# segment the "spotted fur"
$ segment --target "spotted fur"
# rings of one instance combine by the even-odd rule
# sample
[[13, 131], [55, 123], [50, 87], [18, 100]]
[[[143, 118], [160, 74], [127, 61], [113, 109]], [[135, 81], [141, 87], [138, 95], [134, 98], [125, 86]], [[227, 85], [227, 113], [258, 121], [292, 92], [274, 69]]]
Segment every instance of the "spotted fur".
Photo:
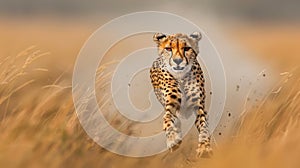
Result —
[[210, 144], [210, 137], [208, 129], [207, 117], [207, 113], [205, 110], [205, 91], [204, 87], [205, 81], [203, 72], [196, 58], [199, 52], [198, 42], [201, 38], [201, 34], [198, 31], [190, 35], [181, 34], [181, 33], [170, 35], [166, 35], [161, 33], [157, 33], [153, 36], [153, 40], [157, 43], [159, 57], [154, 61], [151, 69], [150, 70], [150, 78], [157, 98], [164, 108], [165, 112], [163, 119], [163, 129], [165, 132], [167, 140], [167, 147], [172, 151], [178, 148], [182, 140], [179, 116], [184, 111], [181, 111], [183, 106], [185, 106], [194, 111], [197, 116], [196, 118], [195, 125], [199, 133], [199, 142], [197, 150], [198, 156], [202, 157], [211, 155], [212, 151]]

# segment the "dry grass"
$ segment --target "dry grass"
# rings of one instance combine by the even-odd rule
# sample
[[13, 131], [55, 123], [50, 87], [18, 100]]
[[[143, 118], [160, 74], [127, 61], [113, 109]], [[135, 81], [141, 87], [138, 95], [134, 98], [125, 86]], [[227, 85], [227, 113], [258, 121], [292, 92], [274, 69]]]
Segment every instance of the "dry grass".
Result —
[[[72, 43], [73, 49], [66, 49], [65, 53], [60, 49], [55, 49], [56, 38], [51, 44], [41, 40], [41, 48], [49, 48], [51, 53], [40, 51], [38, 47], [30, 47], [18, 54], [14, 51], [4, 51], [0, 52], [9, 56], [2, 56], [0, 62], [0, 127], [1, 131], [0, 138], [0, 167], [130, 167], [162, 167], [168, 164], [172, 167], [253, 167], [300, 167], [299, 155], [300, 147], [299, 121], [300, 117], [300, 68], [288, 68], [288, 60], [284, 69], [291, 69], [286, 73], [282, 73], [282, 80], [274, 87], [257, 108], [250, 109], [240, 118], [235, 135], [230, 142], [221, 143], [216, 150], [214, 158], [207, 160], [192, 160], [186, 157], [193, 149], [189, 148], [175, 153], [168, 156], [164, 153], [156, 156], [138, 159], [134, 158], [128, 158], [110, 153], [92, 142], [85, 133], [78, 122], [73, 105], [70, 85], [72, 68], [65, 70], [61, 68], [73, 63], [76, 55], [74, 49], [82, 44], [84, 38], [78, 38], [76, 42]], [[59, 67], [52, 67], [57, 59], [62, 56], [67, 57], [63, 59]], [[52, 34], [40, 33], [44, 37], [54, 37], [56, 32]], [[72, 32], [64, 36], [71, 37], [76, 33]], [[285, 56], [277, 55], [279, 61]], [[250, 46], [255, 50], [258, 44]], [[268, 53], [269, 47], [262, 51]], [[250, 42], [245, 37], [246, 45]], [[23, 41], [21, 46], [28, 43]], [[290, 50], [284, 54], [290, 54]], [[262, 50], [260, 46], [258, 52]], [[9, 46], [9, 50], [14, 48]]]
[[213, 167], [284, 167], [299, 167], [300, 163], [298, 159], [300, 148], [300, 136], [299, 132], [300, 124], [299, 122], [300, 118], [300, 86], [298, 85], [300, 81], [300, 70], [299, 68], [291, 72], [284, 74], [283, 79], [258, 106], [245, 112], [241, 117], [236, 127], [237, 129], [236, 133], [231, 143], [221, 146], [219, 152], [211, 163]]

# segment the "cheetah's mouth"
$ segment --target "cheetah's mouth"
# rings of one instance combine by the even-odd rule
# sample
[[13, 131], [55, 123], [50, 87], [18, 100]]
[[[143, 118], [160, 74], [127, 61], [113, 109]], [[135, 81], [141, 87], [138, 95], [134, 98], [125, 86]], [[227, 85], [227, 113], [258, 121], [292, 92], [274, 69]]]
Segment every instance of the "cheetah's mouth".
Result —
[[183, 67], [177, 66], [172, 68], [175, 70], [183, 70], [185, 68]]

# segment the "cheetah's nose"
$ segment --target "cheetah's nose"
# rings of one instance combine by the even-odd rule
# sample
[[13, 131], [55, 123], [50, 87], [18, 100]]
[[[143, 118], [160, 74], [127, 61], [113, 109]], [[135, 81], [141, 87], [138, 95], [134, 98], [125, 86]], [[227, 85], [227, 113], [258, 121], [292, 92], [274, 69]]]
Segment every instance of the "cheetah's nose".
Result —
[[177, 58], [172, 60], [175, 62], [178, 66], [183, 60], [181, 58]]

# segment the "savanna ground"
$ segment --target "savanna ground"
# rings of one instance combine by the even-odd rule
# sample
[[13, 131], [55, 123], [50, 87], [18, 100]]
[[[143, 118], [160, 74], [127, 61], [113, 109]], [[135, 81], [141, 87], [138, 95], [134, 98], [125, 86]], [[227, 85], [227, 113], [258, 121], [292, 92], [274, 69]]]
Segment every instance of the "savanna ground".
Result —
[[298, 68], [300, 57], [299, 41], [300, 37], [300, 25], [295, 27], [276, 23], [270, 24], [251, 24], [239, 26], [228, 32], [240, 43], [246, 48], [259, 55], [258, 59], [269, 61], [271, 65], [281, 73], [281, 80], [269, 90], [268, 96], [261, 102], [257, 108], [247, 110], [236, 123], [236, 129], [234, 135], [218, 145], [213, 158], [209, 159], [190, 160], [179, 153], [175, 153], [170, 156], [163, 154], [145, 158], [128, 158], [111, 153], [98, 146], [88, 137], [80, 125], [74, 109], [71, 91], [71, 82], [73, 67], [77, 55], [86, 38], [98, 27], [64, 22], [8, 20], [2, 19], [0, 30], [0, 127], [1, 131], [0, 138], [0, 167], [140, 167], [162, 167], [169, 163], [173, 167], [283, 167], [300, 167], [299, 157], [300, 153], [300, 105], [300, 69]]

